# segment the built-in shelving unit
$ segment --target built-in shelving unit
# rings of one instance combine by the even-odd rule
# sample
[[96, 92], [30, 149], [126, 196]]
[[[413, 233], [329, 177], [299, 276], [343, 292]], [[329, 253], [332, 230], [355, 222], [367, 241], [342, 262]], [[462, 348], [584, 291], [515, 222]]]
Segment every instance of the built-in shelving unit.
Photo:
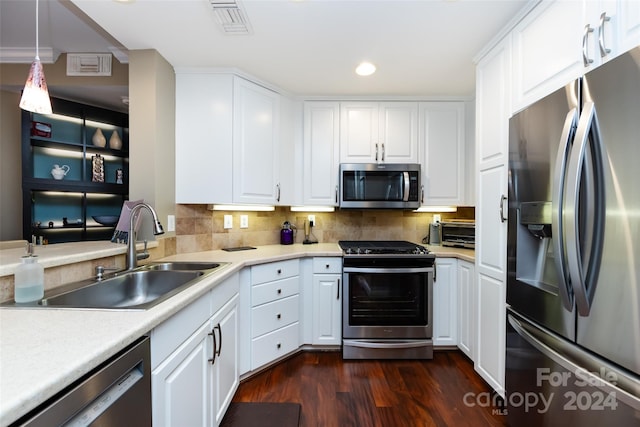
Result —
[[[124, 201], [128, 199], [129, 153], [128, 114], [59, 99], [52, 98], [53, 114], [47, 115], [22, 111], [23, 237], [30, 241], [32, 236], [41, 237], [51, 243], [87, 240], [107, 240], [111, 238], [115, 225], [98, 224], [92, 216], [119, 216]], [[98, 155], [103, 158], [104, 182], [93, 182], [93, 158]], [[62, 179], [55, 179], [52, 174], [52, 168], [68, 166], [68, 171]], [[99, 128], [106, 140], [105, 146], [94, 145], [92, 138]], [[114, 148], [110, 146], [110, 139], [114, 132], [118, 132], [121, 142]], [[117, 174], [121, 174], [121, 184], [117, 178]]]

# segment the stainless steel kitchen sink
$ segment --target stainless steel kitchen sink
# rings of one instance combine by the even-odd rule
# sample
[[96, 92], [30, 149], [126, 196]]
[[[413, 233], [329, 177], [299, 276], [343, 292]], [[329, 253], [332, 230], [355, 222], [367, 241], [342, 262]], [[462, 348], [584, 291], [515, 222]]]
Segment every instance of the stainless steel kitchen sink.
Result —
[[161, 263], [153, 263], [146, 266], [145, 265], [145, 269], [152, 270], [172, 270], [191, 271], [196, 270], [201, 271], [205, 270], [216, 269], [223, 264], [218, 263], [202, 262], [163, 262]]
[[107, 309], [146, 310], [197, 283], [204, 277], [217, 271], [229, 263], [174, 262], [176, 263], [154, 263], [131, 270], [112, 274], [101, 280], [89, 280], [70, 284], [47, 293], [41, 301], [25, 304], [5, 303], [1, 306], [33, 308], [62, 308]]

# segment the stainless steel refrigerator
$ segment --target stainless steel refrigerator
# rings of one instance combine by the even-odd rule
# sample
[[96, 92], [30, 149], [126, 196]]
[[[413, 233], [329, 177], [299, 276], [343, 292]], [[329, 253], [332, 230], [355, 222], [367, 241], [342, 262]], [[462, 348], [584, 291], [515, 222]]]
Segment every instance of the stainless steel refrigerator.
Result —
[[509, 193], [506, 362], [506, 402], [508, 422], [514, 426], [563, 426], [640, 425], [640, 46], [601, 66], [515, 115], [509, 122]]

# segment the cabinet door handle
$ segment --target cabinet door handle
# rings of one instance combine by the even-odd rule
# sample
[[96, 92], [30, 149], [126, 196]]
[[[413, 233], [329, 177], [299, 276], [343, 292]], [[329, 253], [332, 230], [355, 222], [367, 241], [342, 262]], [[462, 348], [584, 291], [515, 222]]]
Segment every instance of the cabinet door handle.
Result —
[[213, 340], [212, 357], [207, 360], [213, 365], [215, 364], [215, 360], [217, 355], [217, 345], [215, 331], [215, 326], [208, 335], [212, 336]]
[[583, 62], [585, 67], [589, 66], [592, 62], [593, 64], [593, 59], [590, 59], [588, 55], [588, 42], [589, 34], [593, 32], [594, 31], [590, 26], [588, 23], [585, 27], [583, 34], [582, 45]]
[[336, 185], [335, 188], [335, 202], [337, 205], [338, 201], [338, 197], [339, 193], [338, 185]]
[[600, 17], [599, 35], [598, 39], [599, 41], [600, 53], [601, 57], [605, 57], [607, 54], [611, 53], [611, 49], [607, 48], [606, 45], [604, 35], [604, 30], [605, 22], [608, 22], [612, 19], [606, 15], [606, 12], [603, 12]]
[[424, 193], [425, 195], [424, 189], [424, 185], [421, 185], [421, 202], [423, 205], [424, 201]]
[[384, 162], [385, 160], [385, 144], [383, 143], [381, 144], [382, 148], [381, 161]]
[[218, 328], [219, 337], [218, 344], [218, 348], [216, 352], [218, 357], [220, 355], [222, 347], [222, 335], [221, 326], [219, 322], [214, 329]]
[[507, 197], [503, 195], [501, 195], [499, 207], [500, 213], [500, 220], [503, 224], [508, 218], [504, 216], [504, 203], [507, 199]]
[[377, 163], [378, 159], [378, 143], [376, 143], [375, 146], [375, 160]]
[[340, 298], [340, 292], [341, 284], [340, 279], [337, 279], [337, 300], [341, 299]]
[[280, 202], [281, 196], [281, 187], [279, 182], [276, 186], [277, 193], [276, 200], [278, 202]]

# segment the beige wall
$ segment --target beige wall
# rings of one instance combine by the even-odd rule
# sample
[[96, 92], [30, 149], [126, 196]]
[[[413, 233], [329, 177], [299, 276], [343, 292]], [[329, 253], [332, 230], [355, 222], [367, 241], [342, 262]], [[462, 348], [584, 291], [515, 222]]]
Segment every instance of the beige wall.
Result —
[[20, 99], [19, 94], [4, 91], [0, 91], [0, 240], [7, 240], [22, 239], [22, 197], [21, 184], [22, 180], [21, 157], [21, 114], [18, 105]]
[[[177, 205], [176, 235], [175, 252], [186, 253], [218, 249], [229, 247], [279, 244], [280, 229], [284, 221], [288, 221], [297, 227], [296, 243], [302, 243], [304, 236], [304, 222], [309, 213], [291, 212], [289, 208], [279, 207], [273, 212], [233, 212], [208, 210], [206, 205]], [[319, 242], [336, 242], [340, 240], [356, 240], [360, 239], [381, 240], [406, 240], [418, 243], [428, 234], [428, 225], [432, 220], [432, 214], [397, 210], [339, 210], [329, 213], [313, 213], [316, 217], [316, 225], [311, 232]], [[473, 219], [475, 211], [473, 207], [460, 207], [456, 213], [441, 213], [442, 220], [453, 219]], [[233, 229], [223, 229], [223, 217], [226, 213], [233, 216]], [[249, 215], [249, 229], [239, 229], [240, 215]]]
[[[173, 68], [160, 54], [153, 50], [129, 51], [130, 111], [129, 121], [130, 125], [130, 200], [143, 199], [155, 208], [166, 231], [167, 215], [175, 215], [175, 76]], [[139, 232], [139, 238], [152, 239], [151, 224], [147, 214], [143, 214], [144, 221]], [[163, 238], [171, 237], [174, 233], [166, 232]]]

